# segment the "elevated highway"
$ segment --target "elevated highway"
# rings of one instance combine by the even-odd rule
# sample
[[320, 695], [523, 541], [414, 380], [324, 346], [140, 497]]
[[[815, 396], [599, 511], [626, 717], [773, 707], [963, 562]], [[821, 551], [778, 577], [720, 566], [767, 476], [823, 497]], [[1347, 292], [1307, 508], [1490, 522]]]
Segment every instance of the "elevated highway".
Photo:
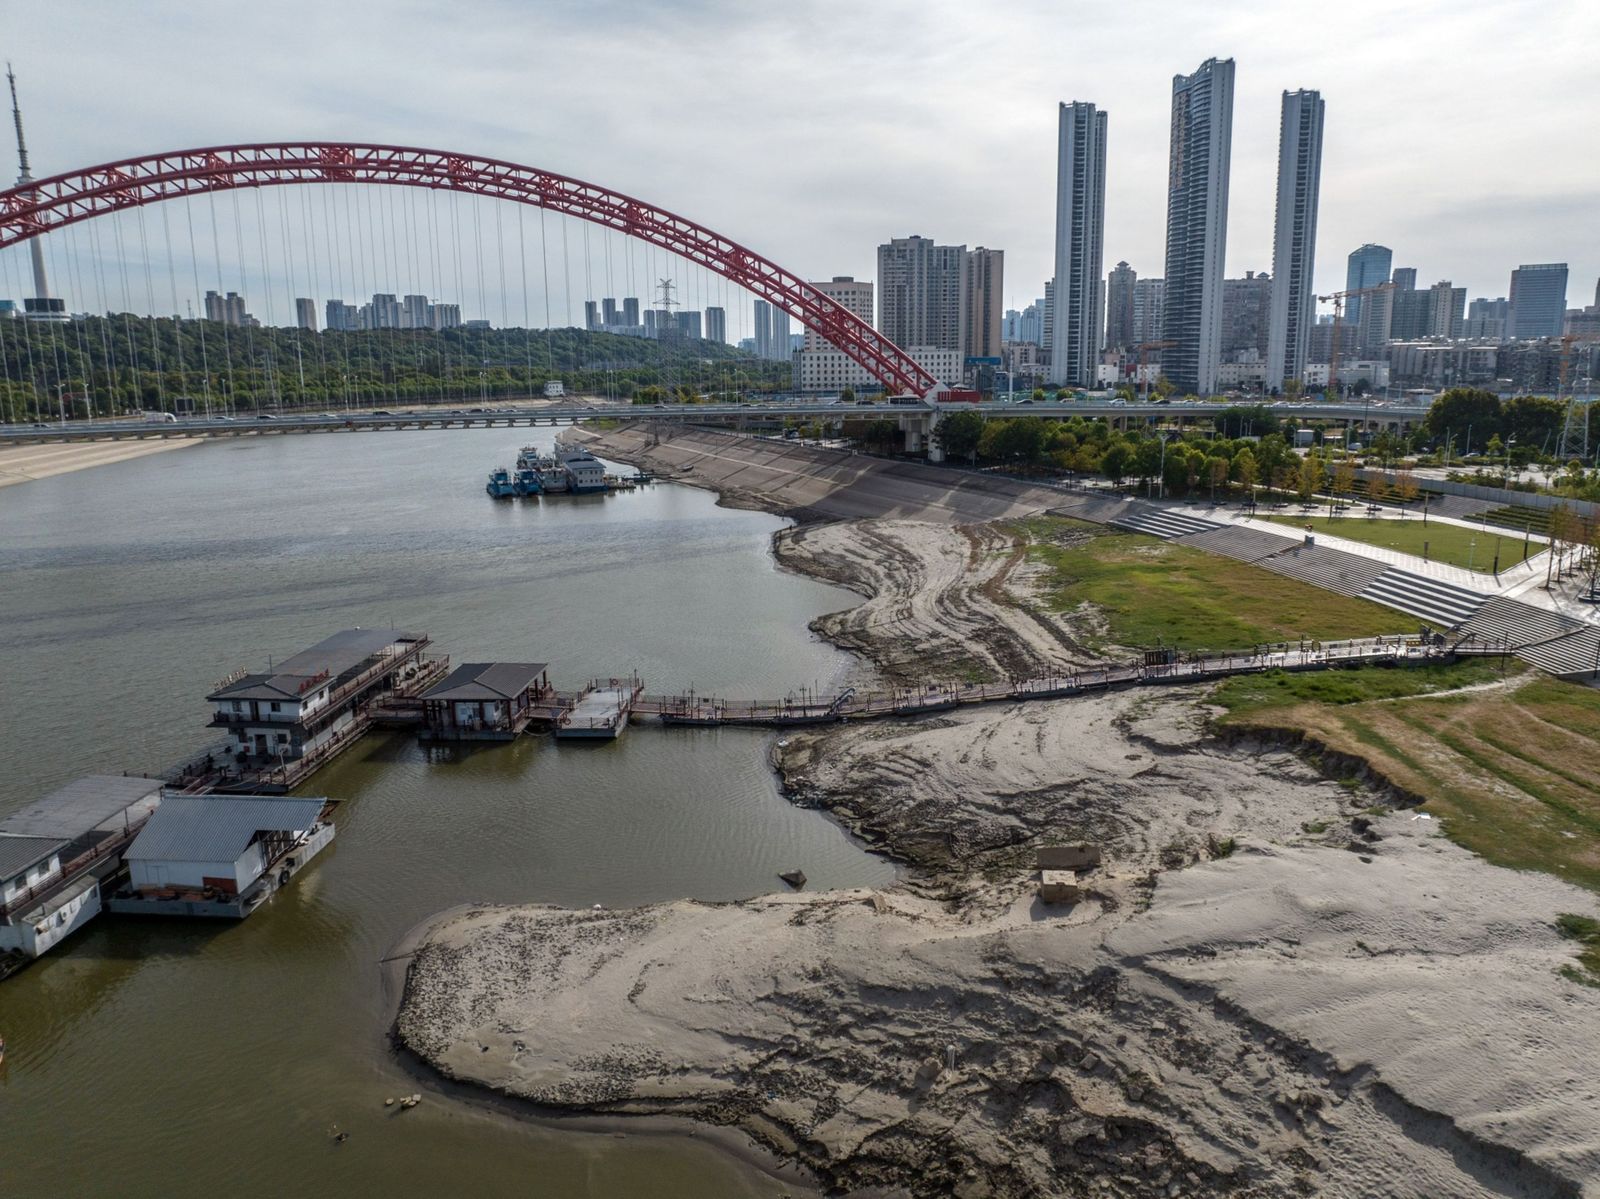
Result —
[[[1214, 416], [1240, 405], [1215, 402], [1134, 403], [1105, 401], [950, 404], [797, 400], [741, 404], [641, 405], [567, 403], [470, 409], [436, 407], [332, 413], [279, 413], [183, 417], [174, 421], [133, 419], [0, 425], [0, 445], [140, 439], [213, 438], [311, 433], [559, 426], [595, 419], [642, 419], [726, 427], [762, 427], [796, 419], [837, 424], [845, 421], [891, 419], [919, 440], [928, 436], [942, 418], [956, 411], [974, 410], [991, 417], [1032, 417], [1041, 419], [1100, 418], [1132, 423], [1185, 423]], [[1328, 420], [1359, 426], [1402, 429], [1423, 419], [1427, 406], [1395, 403], [1307, 403], [1271, 406], [1280, 418]]]

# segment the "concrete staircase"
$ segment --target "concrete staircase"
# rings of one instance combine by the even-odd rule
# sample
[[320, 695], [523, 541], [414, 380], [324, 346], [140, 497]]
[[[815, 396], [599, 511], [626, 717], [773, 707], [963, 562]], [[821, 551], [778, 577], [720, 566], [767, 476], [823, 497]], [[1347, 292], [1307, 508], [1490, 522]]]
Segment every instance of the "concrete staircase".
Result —
[[1298, 539], [1242, 526], [1231, 525], [1184, 536], [1181, 540], [1186, 544], [1245, 562], [1258, 562], [1299, 545]]
[[1269, 570], [1350, 597], [1362, 596], [1374, 583], [1391, 569], [1385, 563], [1348, 552], [1317, 546], [1298, 546], [1258, 563]]
[[1485, 594], [1389, 566], [1360, 592], [1359, 596], [1448, 628], [1453, 628], [1464, 623], [1482, 607], [1487, 598]]
[[1501, 640], [1512, 646], [1517, 656], [1529, 664], [1554, 675], [1572, 678], [1593, 678], [1600, 663], [1600, 628], [1514, 599], [1496, 596], [1483, 605], [1456, 633], [1490, 641]]
[[1130, 531], [1148, 534], [1167, 539], [1174, 539], [1224, 527], [1219, 523], [1144, 503], [1130, 504], [1109, 522], [1112, 526]]

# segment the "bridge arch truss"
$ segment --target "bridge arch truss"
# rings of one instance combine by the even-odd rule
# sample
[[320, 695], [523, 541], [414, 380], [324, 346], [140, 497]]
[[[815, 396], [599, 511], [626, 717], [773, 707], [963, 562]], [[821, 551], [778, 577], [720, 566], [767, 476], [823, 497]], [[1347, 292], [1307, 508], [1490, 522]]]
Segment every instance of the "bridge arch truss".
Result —
[[430, 188], [505, 199], [576, 217], [646, 242], [706, 268], [794, 316], [894, 391], [925, 396], [938, 386], [937, 380], [902, 348], [801, 277], [700, 224], [621, 193], [533, 167], [444, 151], [374, 144], [315, 142], [278, 142], [184, 150], [129, 159], [35, 181], [0, 192], [0, 249], [60, 228], [124, 209], [211, 192], [294, 184], [379, 184]]

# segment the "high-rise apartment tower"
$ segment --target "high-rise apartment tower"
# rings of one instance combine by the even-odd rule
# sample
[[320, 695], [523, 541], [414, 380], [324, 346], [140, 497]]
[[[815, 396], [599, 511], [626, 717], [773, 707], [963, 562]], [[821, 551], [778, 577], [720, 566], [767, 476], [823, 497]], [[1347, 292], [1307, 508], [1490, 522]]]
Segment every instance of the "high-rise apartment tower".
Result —
[[1315, 319], [1313, 280], [1325, 103], [1316, 90], [1284, 91], [1282, 99], [1272, 277], [1268, 326], [1265, 386], [1269, 391], [1280, 390], [1285, 380], [1303, 378], [1311, 326]]
[[1173, 77], [1166, 242], [1165, 338], [1177, 343], [1164, 354], [1164, 372], [1180, 391], [1206, 396], [1215, 390], [1220, 351], [1222, 288], [1226, 243], [1235, 65], [1232, 59], [1208, 59], [1191, 75]]
[[1077, 387], [1094, 387], [1103, 323], [1101, 302], [1107, 115], [1090, 102], [1061, 103], [1058, 116], [1058, 163], [1050, 382]]

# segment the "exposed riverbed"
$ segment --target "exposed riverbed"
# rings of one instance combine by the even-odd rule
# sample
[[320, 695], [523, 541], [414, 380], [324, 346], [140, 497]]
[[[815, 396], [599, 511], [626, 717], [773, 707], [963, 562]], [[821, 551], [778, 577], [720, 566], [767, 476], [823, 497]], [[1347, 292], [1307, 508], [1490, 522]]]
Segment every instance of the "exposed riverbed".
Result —
[[[557, 1197], [775, 1195], [796, 1185], [689, 1137], [563, 1131], [437, 1092], [391, 1050], [379, 959], [417, 921], [466, 900], [618, 907], [689, 896], [726, 901], [779, 888], [776, 872], [801, 864], [818, 886], [887, 885], [895, 868], [865, 851], [824, 815], [786, 803], [767, 764], [768, 737], [751, 731], [689, 732], [639, 726], [615, 746], [567, 746], [536, 738], [459, 755], [422, 752], [408, 738], [372, 736], [303, 789], [341, 798], [335, 846], [268, 907], [240, 925], [105, 917], [0, 988], [0, 1029], [8, 1043], [0, 1078], [0, 1193], [132, 1196], [291, 1188], [301, 1195], [456, 1193]], [[258, 668], [352, 623], [422, 629], [456, 659], [548, 660], [558, 683], [636, 669], [653, 688], [783, 691], [834, 682], [856, 664], [806, 631], [808, 622], [857, 598], [780, 568], [770, 549], [778, 518], [718, 508], [706, 492], [672, 486], [531, 504], [493, 503], [482, 492], [487, 470], [513, 457], [527, 430], [281, 437], [210, 443], [7, 488], [0, 492], [0, 610], [4, 610], [0, 811], [10, 811], [82, 772], [161, 768], [207, 742], [205, 692], [235, 666]], [[397, 1118], [382, 1099], [423, 1088], [428, 1099]]]
[[[1445, 841], [1417, 811], [1368, 812], [1379, 797], [1340, 787], [1285, 750], [1213, 739], [1199, 691], [1180, 689], [964, 712], [788, 736], [776, 756], [794, 801], [827, 809], [915, 869], [899, 886], [711, 904], [685, 900], [618, 911], [476, 906], [438, 921], [416, 952], [398, 1028], [405, 1042], [444, 1074], [565, 1111], [676, 1114], [741, 1130], [840, 1188], [974, 1199], [1071, 1194], [1135, 1196], [1594, 1196], [1600, 1175], [1600, 994], [1558, 975], [1572, 952], [1551, 924], [1558, 910], [1594, 911], [1593, 897], [1554, 879], [1493, 868]], [[1073, 632], [1007, 606], [1008, 580], [989, 567], [969, 572], [995, 606], [963, 627], [963, 584], [944, 580], [952, 508], [945, 502], [922, 530], [869, 520], [786, 535], [806, 550], [788, 560], [874, 594], [862, 612], [818, 624], [899, 673], [917, 665], [902, 643], [921, 625], [936, 667], [997, 668], [1014, 652], [1072, 652]], [[689, 432], [672, 438], [671, 457], [606, 437], [600, 447], [696, 473], [706, 456], [746, 503], [830, 505], [863, 493], [863, 477], [825, 459]], [[1027, 862], [1033, 845], [1081, 838], [1103, 845], [1107, 859], [1076, 904], [1048, 908], [1030, 895]], [[892, 479], [899, 496], [930, 493], [938, 479], [907, 470]], [[967, 529], [977, 547], [1002, 534]]]

